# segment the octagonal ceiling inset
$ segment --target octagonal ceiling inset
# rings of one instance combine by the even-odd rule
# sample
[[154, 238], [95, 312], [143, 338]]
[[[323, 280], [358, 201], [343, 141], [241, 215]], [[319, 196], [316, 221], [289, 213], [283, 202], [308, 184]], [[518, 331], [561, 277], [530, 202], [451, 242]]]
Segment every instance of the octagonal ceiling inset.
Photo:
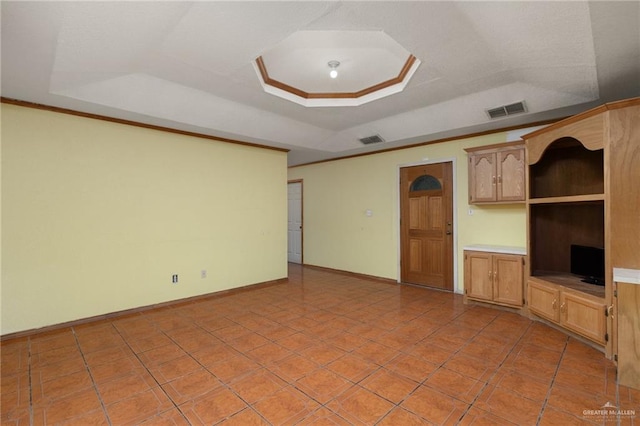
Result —
[[[254, 66], [264, 90], [268, 93], [308, 107], [356, 106], [397, 93], [403, 90], [420, 64], [419, 60], [384, 32], [380, 31], [300, 31], [292, 34], [254, 61]], [[330, 61], [339, 61], [337, 78], [330, 78]]]

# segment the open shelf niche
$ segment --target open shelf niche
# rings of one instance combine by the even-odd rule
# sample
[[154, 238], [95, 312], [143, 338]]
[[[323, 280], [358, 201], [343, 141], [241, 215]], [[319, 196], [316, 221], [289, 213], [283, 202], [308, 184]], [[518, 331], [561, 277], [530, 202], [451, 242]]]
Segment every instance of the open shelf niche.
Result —
[[529, 201], [530, 271], [532, 277], [540, 277], [547, 281], [593, 295], [604, 298], [605, 294], [605, 287], [583, 283], [580, 277], [571, 275], [570, 251], [572, 244], [605, 248], [604, 149], [588, 150], [576, 138], [564, 137], [553, 142], [547, 147], [539, 161], [529, 167]]
[[590, 150], [583, 146], [579, 140], [571, 137], [565, 137], [555, 141], [549, 145], [538, 162], [531, 164], [529, 173], [530, 197], [532, 199], [566, 197], [585, 195], [604, 195], [604, 149]]

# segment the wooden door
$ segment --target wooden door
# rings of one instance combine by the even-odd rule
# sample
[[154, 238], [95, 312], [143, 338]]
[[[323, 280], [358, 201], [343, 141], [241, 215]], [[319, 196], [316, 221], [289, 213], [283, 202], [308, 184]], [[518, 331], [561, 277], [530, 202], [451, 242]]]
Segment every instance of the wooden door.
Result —
[[517, 306], [523, 306], [523, 257], [515, 255], [497, 254], [493, 257], [494, 302]]
[[453, 209], [452, 162], [401, 168], [400, 179], [401, 217], [401, 278], [403, 282], [453, 290]]
[[287, 235], [288, 239], [288, 262], [302, 264], [302, 182], [290, 182], [288, 185], [288, 231]]
[[468, 298], [491, 301], [493, 300], [493, 287], [491, 263], [491, 254], [484, 252], [465, 252], [465, 273], [466, 287], [465, 292]]

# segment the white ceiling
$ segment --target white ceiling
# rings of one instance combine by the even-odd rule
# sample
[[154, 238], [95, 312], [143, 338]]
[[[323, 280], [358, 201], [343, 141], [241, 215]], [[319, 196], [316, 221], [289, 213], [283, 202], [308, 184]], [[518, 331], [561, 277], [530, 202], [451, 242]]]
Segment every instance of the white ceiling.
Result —
[[[2, 96], [27, 101], [288, 149], [291, 165], [566, 116], [609, 101], [640, 96], [640, 2], [529, 1], [493, 2], [378, 1], [136, 2], [2, 2]], [[305, 107], [265, 92], [254, 68], [254, 59], [290, 42], [296, 52], [305, 51], [304, 35], [314, 31], [380, 32], [422, 62], [403, 91], [357, 107]], [[323, 87], [308, 66], [277, 68], [278, 77], [313, 87]], [[340, 72], [350, 71], [348, 49], [338, 41], [332, 45], [328, 40], [317, 62], [328, 74], [327, 57], [342, 55]], [[491, 121], [484, 110], [524, 100], [528, 113]], [[390, 72], [382, 62], [380, 66], [359, 67], [357, 81], [370, 82], [378, 71]], [[357, 139], [378, 133], [387, 142], [365, 148]]]

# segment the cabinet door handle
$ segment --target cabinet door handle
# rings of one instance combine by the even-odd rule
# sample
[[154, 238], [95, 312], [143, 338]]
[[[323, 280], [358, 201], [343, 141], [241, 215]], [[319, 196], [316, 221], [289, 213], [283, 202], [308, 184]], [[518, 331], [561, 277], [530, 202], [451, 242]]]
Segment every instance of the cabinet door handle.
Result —
[[567, 312], [566, 311], [566, 303], [563, 302], [560, 307], [560, 311], [563, 313]]
[[614, 318], [614, 307], [615, 306], [611, 305], [607, 307], [607, 313], [609, 317]]
[[496, 182], [496, 176], [492, 176], [492, 182], [495, 186]]
[[552, 309], [555, 311], [557, 308], [557, 301], [555, 298], [552, 303]]
[[498, 183], [500, 184], [502, 183], [502, 179], [501, 175], [498, 175]]

